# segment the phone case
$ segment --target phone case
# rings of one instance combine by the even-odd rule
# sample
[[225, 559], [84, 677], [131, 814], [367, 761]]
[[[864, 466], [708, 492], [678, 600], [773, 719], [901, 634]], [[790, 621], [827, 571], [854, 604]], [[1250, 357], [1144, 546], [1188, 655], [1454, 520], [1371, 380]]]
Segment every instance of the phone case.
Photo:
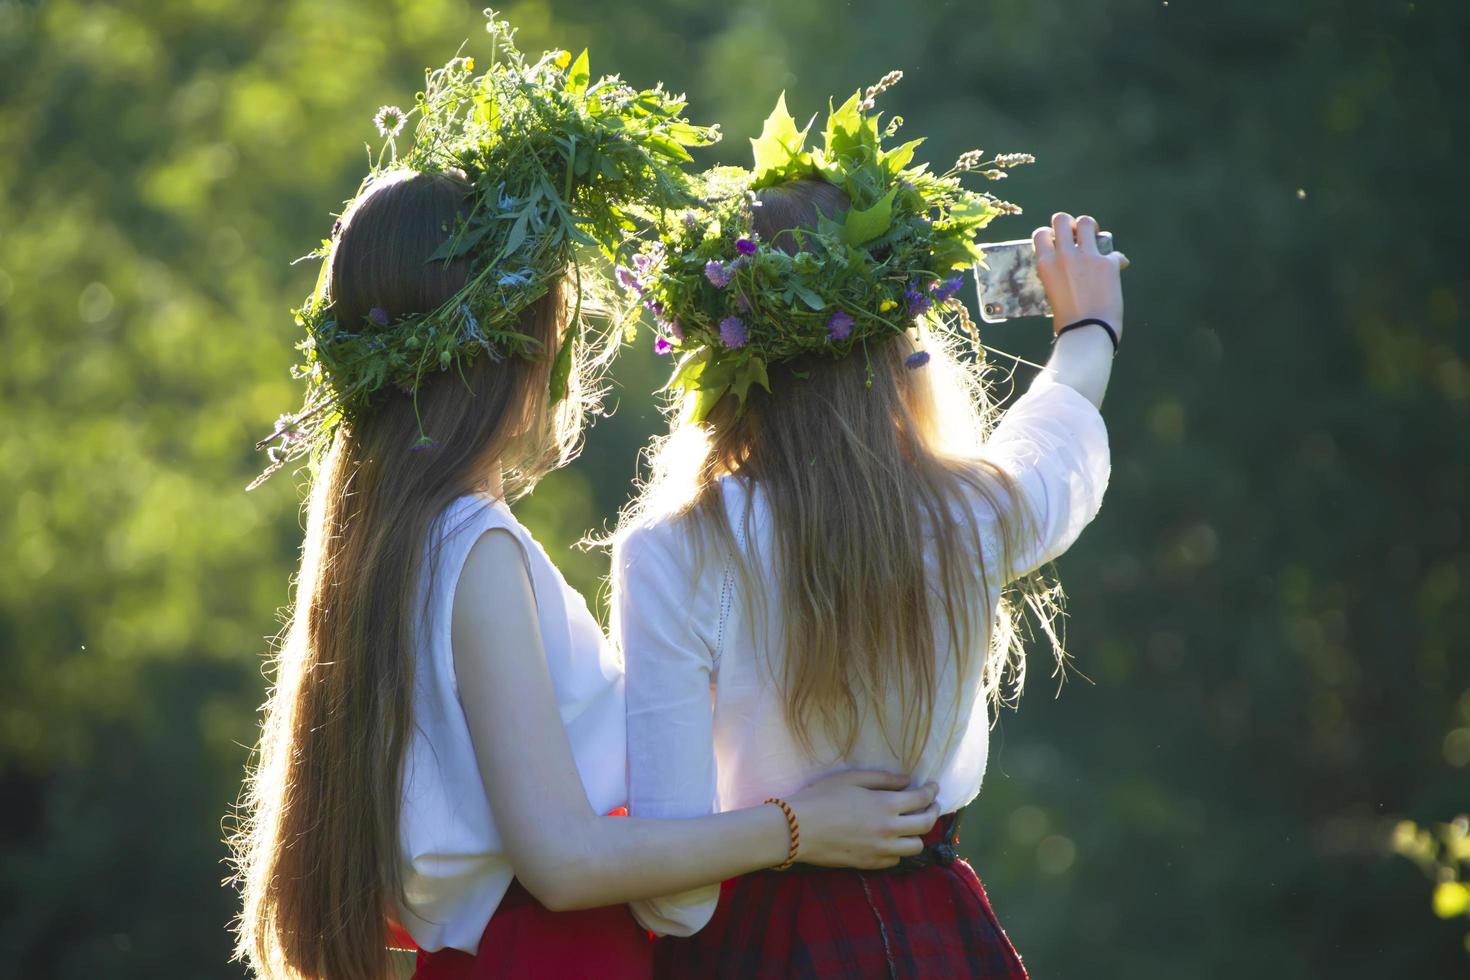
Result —
[[[979, 307], [983, 321], [995, 323], [1021, 317], [1050, 316], [1052, 311], [1046, 299], [1045, 292], [1036, 271], [1034, 247], [1030, 239], [981, 245], [984, 260], [973, 267], [979, 292]], [[1099, 252], [1106, 254], [1113, 250], [1112, 234], [1100, 231], [1097, 236]]]

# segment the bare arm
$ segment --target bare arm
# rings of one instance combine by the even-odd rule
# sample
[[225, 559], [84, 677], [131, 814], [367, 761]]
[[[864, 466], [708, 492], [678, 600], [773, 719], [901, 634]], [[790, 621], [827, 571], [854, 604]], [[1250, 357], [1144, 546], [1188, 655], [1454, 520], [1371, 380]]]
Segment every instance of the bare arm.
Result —
[[[651, 820], [603, 817], [593, 812], [579, 777], [546, 666], [534, 596], [519, 543], [508, 533], [495, 529], [482, 536], [470, 553], [455, 592], [452, 631], [455, 670], [486, 794], [517, 878], [548, 908], [558, 910], [593, 907], [670, 894], [782, 863], [787, 856], [788, 834], [784, 816], [774, 805], [685, 820]], [[876, 794], [863, 786], [902, 789], [906, 778], [858, 773], [826, 780], [818, 792], [805, 791], [789, 800], [802, 823], [803, 859], [881, 868], [920, 848], [916, 838], [933, 824], [933, 788]]]

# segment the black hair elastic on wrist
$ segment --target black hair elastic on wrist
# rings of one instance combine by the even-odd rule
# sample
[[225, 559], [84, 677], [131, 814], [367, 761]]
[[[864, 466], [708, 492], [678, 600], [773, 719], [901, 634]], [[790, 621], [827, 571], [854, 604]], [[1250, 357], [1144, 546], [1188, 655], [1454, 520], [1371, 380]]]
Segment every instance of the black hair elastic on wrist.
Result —
[[1056, 331], [1053, 340], [1053, 344], [1063, 334], [1069, 331], [1090, 325], [1099, 325], [1106, 331], [1113, 347], [1115, 355], [1119, 346], [1119, 339], [1115, 328], [1104, 320], [1097, 318], [1085, 318], [1069, 324]]

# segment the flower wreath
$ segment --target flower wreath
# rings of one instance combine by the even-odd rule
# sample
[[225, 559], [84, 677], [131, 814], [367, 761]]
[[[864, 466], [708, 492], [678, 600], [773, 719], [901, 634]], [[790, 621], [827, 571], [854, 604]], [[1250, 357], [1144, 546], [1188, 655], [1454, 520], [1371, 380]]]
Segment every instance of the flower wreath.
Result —
[[[493, 358], [548, 356], [534, 339], [518, 331], [520, 313], [543, 296], [567, 269], [574, 269], [581, 288], [595, 288], [596, 275], [583, 278], [578, 247], [592, 247], [614, 261], [640, 225], [656, 221], [664, 209], [692, 203], [690, 179], [681, 168], [692, 159], [685, 148], [718, 141], [718, 127], [693, 126], [682, 117], [686, 99], [662, 89], [636, 90], [613, 75], [591, 79], [587, 52], [551, 51], [529, 64], [514, 44], [514, 28], [486, 9], [494, 51], [489, 69], [476, 76], [474, 58], [462, 55], [427, 73], [425, 88], [409, 112], [385, 105], [373, 120], [385, 142], [354, 200], [386, 171], [403, 169], [423, 173], [463, 172], [472, 186], [466, 214], [430, 260], [467, 260], [468, 283], [433, 312], [405, 315], [375, 307], [362, 324], [339, 323], [325, 288], [327, 262], [311, 295], [294, 316], [307, 335], [298, 346], [304, 359], [291, 373], [307, 383], [302, 409], [280, 417], [272, 434], [257, 444], [271, 460], [251, 489], [289, 462], [325, 449], [337, 429], [389, 385], [414, 395], [425, 374], [460, 369], [482, 352]], [[553, 404], [566, 395], [576, 328], [555, 354], [550, 395]], [[412, 146], [400, 158], [395, 141], [411, 117], [417, 117]], [[307, 257], [327, 259], [334, 243], [329, 239]], [[420, 431], [419, 447], [433, 447], [433, 439]]]
[[[1001, 154], [986, 162], [978, 149], [963, 154], [946, 174], [932, 175], [925, 164], [910, 165], [922, 138], [885, 148], [903, 122], [896, 115], [880, 130], [881, 115], [873, 112], [875, 99], [903, 77], [896, 71], [828, 112], [821, 148], [804, 148], [814, 119], [799, 130], [781, 96], [753, 146], [754, 169], [718, 168], [703, 175], [705, 206], [689, 213], [659, 241], [643, 247], [631, 268], [618, 268], [619, 283], [642, 299], [657, 323], [656, 351], [680, 353], [669, 387], [696, 394], [693, 419], [702, 419], [727, 391], [743, 402], [752, 383], [770, 390], [767, 365], [815, 353], [839, 357], [866, 350], [869, 341], [913, 328], [921, 318], [940, 325], [956, 322], [978, 343], [973, 321], [956, 295], [964, 280], [958, 272], [982, 259], [975, 236], [996, 215], [1021, 213], [1016, 205], [961, 186], [961, 175], [972, 170], [993, 181], [1006, 177], [1006, 168], [1035, 161], [1028, 153]], [[851, 206], [841, 219], [821, 218], [815, 231], [793, 231], [798, 248], [794, 255], [761, 240], [750, 230], [756, 190], [799, 179], [822, 179], [843, 189]], [[926, 364], [929, 354], [921, 350], [908, 358], [911, 368]]]

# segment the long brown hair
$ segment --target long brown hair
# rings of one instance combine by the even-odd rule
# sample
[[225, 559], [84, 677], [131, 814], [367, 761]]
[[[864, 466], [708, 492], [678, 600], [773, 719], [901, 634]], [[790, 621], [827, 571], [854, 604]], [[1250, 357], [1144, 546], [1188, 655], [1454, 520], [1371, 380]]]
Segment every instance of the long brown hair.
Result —
[[[770, 367], [771, 392], [753, 386], [742, 409], [727, 395], [698, 426], [683, 415], [653, 455], [653, 474], [622, 522], [625, 527], [659, 515], [686, 521], [702, 552], [736, 556], [746, 615], [762, 620], [767, 600], [754, 570], [758, 541], [750, 534], [754, 494], [747, 494], [743, 521], [731, 524], [719, 485], [722, 477], [735, 478], [764, 494], [772, 523], [777, 594], [784, 631], [783, 649], [768, 651], [790, 729], [811, 749], [815, 732], [822, 732], [844, 753], [852, 748], [865, 713], [876, 719], [894, 754], [912, 766], [934, 730], [937, 691], [948, 677], [965, 677], [977, 642], [990, 646], [979, 676], [986, 696], [998, 701], [1007, 682], [1018, 692], [1025, 671], [1016, 597], [1036, 611], [1062, 657], [1051, 623], [1059, 591], [1033, 579], [1021, 595], [992, 595], [984, 569], [990, 562], [1004, 568], [1029, 519], [1005, 474], [975, 454], [994, 414], [981, 377], [960, 361], [939, 333], [923, 338], [930, 362], [916, 371], [905, 364], [917, 348], [914, 336], [901, 333], [842, 359], [814, 356]], [[801, 231], [849, 206], [845, 193], [822, 180], [800, 180], [761, 191], [752, 229], [779, 248], [796, 251]], [[982, 528], [966, 517], [978, 497], [1000, 515], [999, 526]], [[952, 662], [938, 656], [935, 621], [947, 630]], [[902, 717], [887, 717], [895, 695]]]
[[[519, 328], [538, 340], [546, 356], [535, 359], [477, 356], [465, 371], [427, 377], [415, 396], [390, 389], [338, 433], [312, 479], [307, 502], [307, 526], [290, 618], [275, 660], [275, 676], [232, 844], [243, 901], [235, 953], [263, 976], [377, 978], [386, 974], [387, 918], [401, 894], [398, 835], [403, 757], [411, 725], [416, 602], [424, 545], [434, 518], [456, 497], [490, 487], [497, 466], [503, 475], [503, 494], [512, 499], [574, 454], [584, 409], [595, 396], [578, 359], [568, 398], [553, 410], [548, 401], [551, 357], [568, 325], [566, 288], [560, 285], [526, 311]], [[395, 316], [430, 311], [453, 296], [467, 280], [465, 265], [427, 261], [466, 207], [467, 183], [453, 175], [398, 173], [378, 180], [344, 215], [329, 261], [329, 295], [339, 322], [373, 330], [368, 314], [376, 306]], [[413, 450], [422, 430], [437, 440], [428, 450]]]

